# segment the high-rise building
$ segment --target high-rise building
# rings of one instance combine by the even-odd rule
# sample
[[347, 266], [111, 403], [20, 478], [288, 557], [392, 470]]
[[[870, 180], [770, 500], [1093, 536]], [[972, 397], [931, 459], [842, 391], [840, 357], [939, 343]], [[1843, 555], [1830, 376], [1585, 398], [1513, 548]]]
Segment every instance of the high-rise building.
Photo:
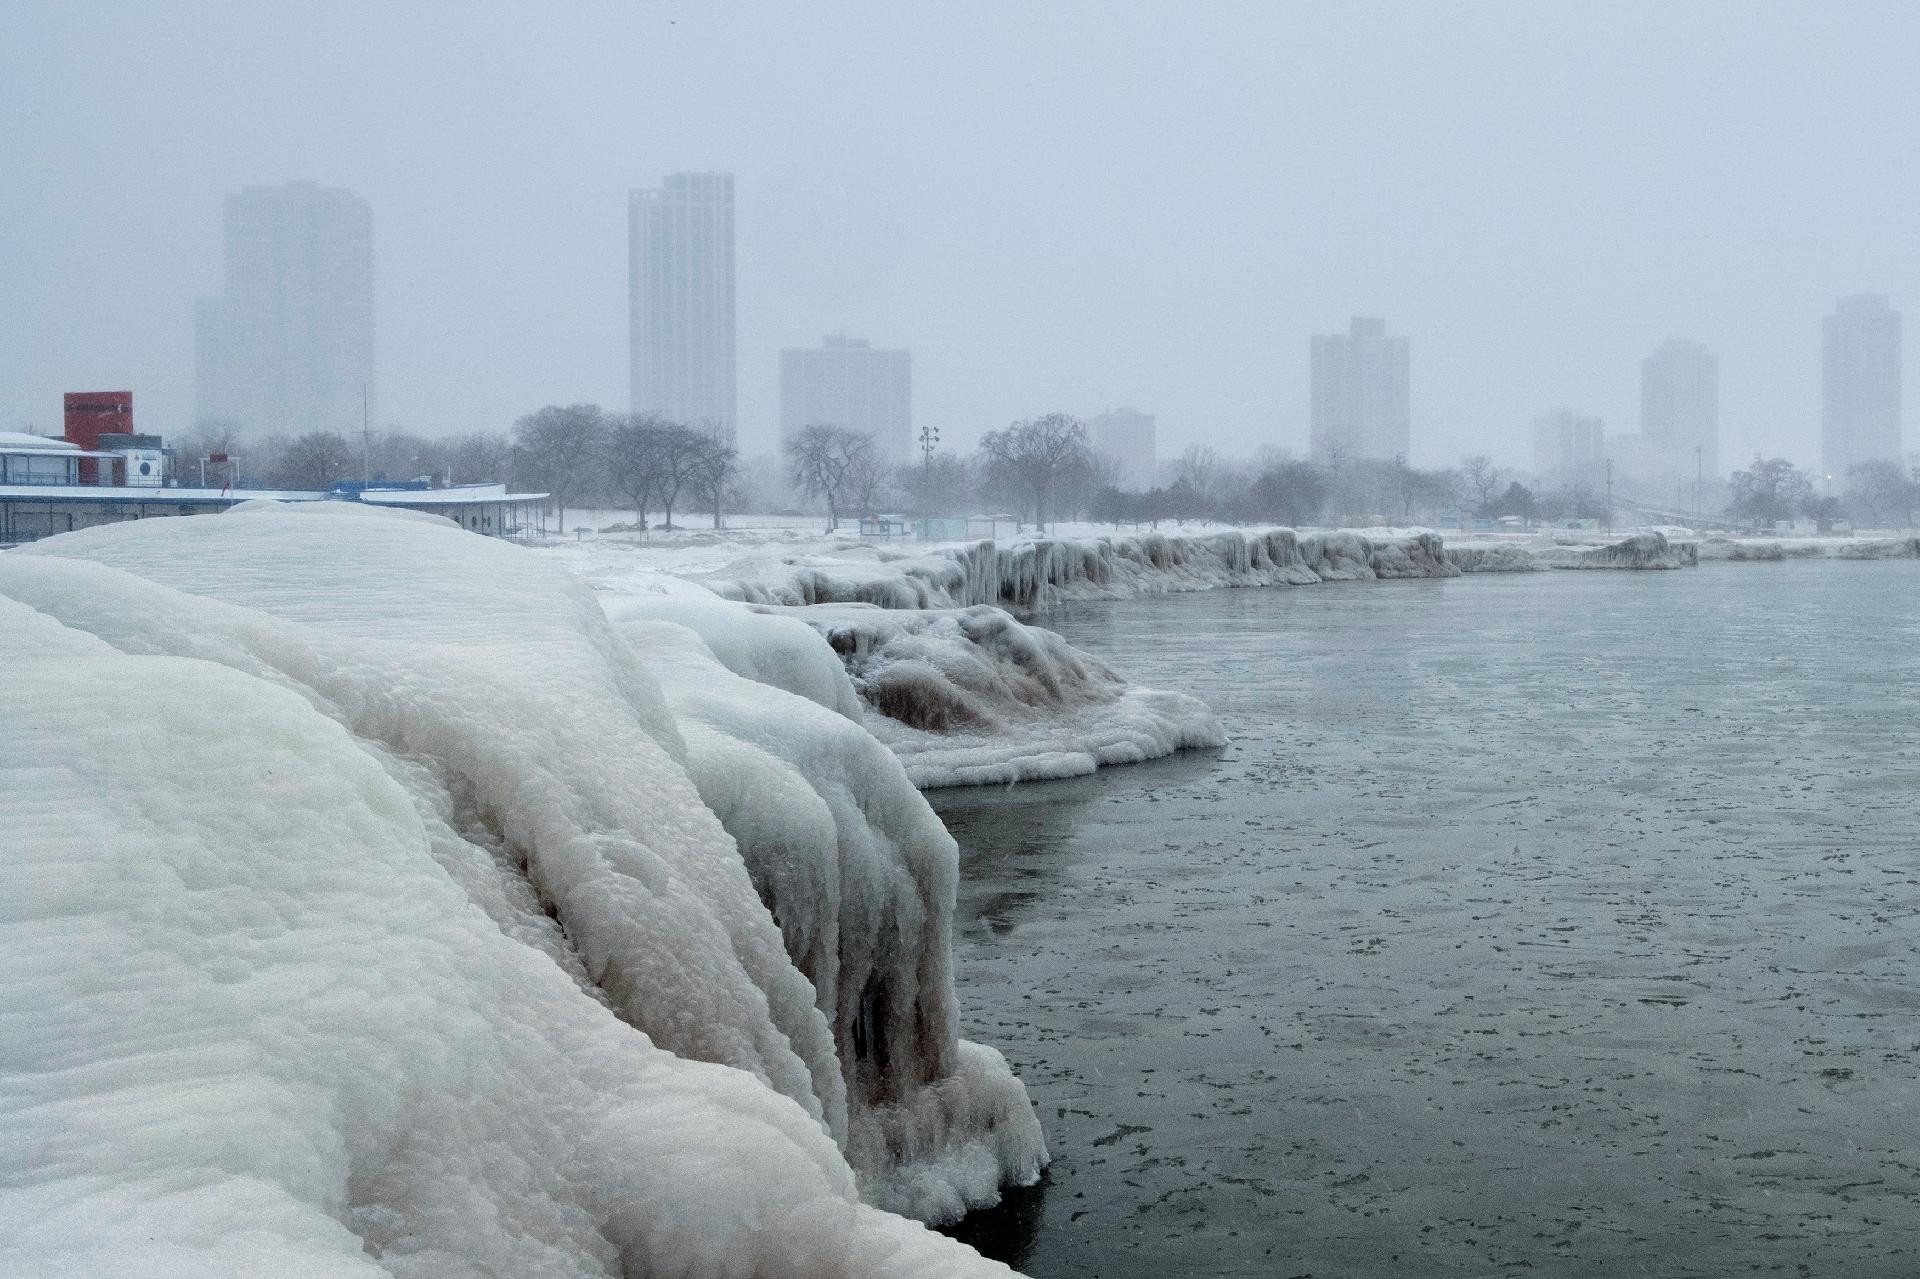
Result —
[[1091, 446], [1096, 453], [1110, 458], [1119, 466], [1118, 487], [1128, 491], [1147, 491], [1154, 487], [1156, 475], [1156, 421], [1154, 416], [1129, 408], [1119, 408], [1088, 418], [1087, 425]]
[[1892, 309], [1886, 295], [1857, 295], [1844, 298], [1824, 323], [1822, 467], [1829, 484], [1844, 485], [1849, 468], [1867, 460], [1899, 460], [1902, 446], [1902, 314]]
[[348, 191], [292, 181], [280, 187], [251, 187], [227, 198], [224, 213], [225, 296], [201, 300], [195, 307], [197, 417], [264, 433], [357, 432], [372, 408], [374, 391], [374, 335], [371, 210], [367, 202]]
[[1603, 480], [1607, 454], [1605, 429], [1602, 419], [1561, 408], [1536, 418], [1534, 429], [1534, 468], [1542, 482], [1552, 484], [1594, 484]]
[[734, 203], [733, 176], [722, 173], [680, 173], [667, 176], [659, 189], [633, 189], [629, 197], [631, 407], [635, 413], [653, 413], [690, 426], [715, 428], [731, 439], [736, 431], [736, 357]]
[[869, 340], [839, 335], [825, 338], [819, 348], [786, 349], [781, 352], [781, 428], [783, 440], [808, 425], [834, 425], [868, 433], [875, 439], [884, 457], [895, 462], [909, 460], [913, 446], [911, 404], [911, 362], [908, 350], [873, 348]]
[[1685, 338], [1669, 339], [1643, 359], [1641, 375], [1641, 446], [1663, 474], [1717, 478], [1719, 474], [1718, 441], [1718, 358], [1702, 344]]
[[1311, 393], [1310, 450], [1315, 458], [1406, 459], [1410, 446], [1409, 345], [1407, 337], [1386, 337], [1384, 319], [1353, 317], [1349, 333], [1311, 338]]

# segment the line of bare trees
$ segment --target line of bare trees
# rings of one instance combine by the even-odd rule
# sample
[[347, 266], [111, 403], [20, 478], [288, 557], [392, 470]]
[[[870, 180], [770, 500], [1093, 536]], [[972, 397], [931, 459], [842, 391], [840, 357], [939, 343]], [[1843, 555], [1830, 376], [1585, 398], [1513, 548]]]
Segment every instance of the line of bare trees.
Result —
[[209, 466], [206, 482], [217, 485], [236, 477], [244, 486], [308, 491], [325, 489], [342, 480], [429, 480], [437, 484], [509, 483], [515, 461], [510, 437], [500, 432], [476, 432], [433, 438], [385, 427], [369, 437], [314, 431], [296, 436], [244, 434], [223, 422], [209, 420], [188, 434], [169, 437], [180, 483], [196, 486], [201, 480], [201, 461], [210, 456], [224, 456], [234, 461]]
[[652, 414], [610, 415], [591, 403], [545, 407], [518, 420], [513, 431], [518, 474], [550, 494], [564, 533], [566, 508], [587, 499], [618, 495], [635, 513], [635, 525], [645, 529], [648, 513], [657, 507], [663, 512], [662, 527], [672, 528], [673, 512], [684, 496], [712, 513], [715, 528], [720, 528], [730, 489], [739, 472], [739, 456], [731, 440], [714, 426], [694, 427]]

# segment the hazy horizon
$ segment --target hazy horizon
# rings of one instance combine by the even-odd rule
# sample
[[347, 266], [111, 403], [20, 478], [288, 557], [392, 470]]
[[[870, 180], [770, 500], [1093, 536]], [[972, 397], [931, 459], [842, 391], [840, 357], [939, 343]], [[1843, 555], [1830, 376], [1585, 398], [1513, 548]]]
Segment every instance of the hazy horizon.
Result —
[[1920, 304], [1913, 145], [1920, 11], [1892, 6], [1633, 5], [1551, 15], [1526, 5], [1300, 7], [986, 6], [940, 16], [873, 5], [640, 6], [620, 13], [493, 4], [456, 25], [374, 6], [24, 5], [10, 12], [0, 66], [7, 172], [0, 243], [0, 430], [57, 430], [63, 390], [133, 389], [141, 429], [179, 434], [193, 421], [193, 299], [220, 292], [221, 202], [239, 188], [301, 179], [350, 189], [373, 205], [380, 420], [426, 434], [497, 428], [550, 401], [627, 408], [626, 192], [679, 170], [726, 170], [737, 181], [740, 435], [749, 452], [770, 444], [778, 417], [778, 351], [842, 331], [913, 351], [915, 416], [960, 446], [1015, 417], [1129, 405], [1157, 415], [1163, 455], [1202, 439], [1232, 451], [1306, 447], [1308, 338], [1372, 314], [1412, 340], [1413, 461], [1431, 467], [1480, 451], [1526, 466], [1534, 415], [1561, 405], [1603, 417], [1610, 435], [1638, 431], [1640, 358], [1673, 335], [1701, 340], [1721, 357], [1721, 458], [1738, 466], [1755, 452], [1818, 459], [1821, 320], [1843, 294], [1886, 293], [1903, 313]]

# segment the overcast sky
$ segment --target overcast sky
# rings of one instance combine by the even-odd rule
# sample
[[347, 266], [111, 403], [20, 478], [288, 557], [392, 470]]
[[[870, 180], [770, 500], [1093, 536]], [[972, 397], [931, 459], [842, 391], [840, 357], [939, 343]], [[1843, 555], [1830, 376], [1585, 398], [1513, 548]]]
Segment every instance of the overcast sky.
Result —
[[[62, 390], [132, 388], [141, 428], [177, 433], [192, 422], [192, 298], [219, 293], [221, 199], [241, 186], [302, 178], [353, 189], [374, 208], [381, 418], [426, 433], [497, 427], [548, 401], [627, 406], [626, 191], [683, 168], [736, 174], [741, 434], [747, 446], [773, 438], [779, 349], [842, 330], [913, 350], [915, 417], [962, 441], [1019, 416], [1129, 404], [1159, 415], [1163, 453], [1204, 437], [1234, 449], [1306, 446], [1308, 336], [1374, 313], [1411, 338], [1414, 461], [1435, 466], [1476, 450], [1526, 463], [1533, 414], [1560, 404], [1603, 415], [1611, 432], [1638, 430], [1638, 360], [1672, 334], [1702, 339], [1722, 357], [1722, 456], [1818, 457], [1820, 319], [1842, 293], [1885, 292], [1920, 327], [1920, 4], [932, 3], [132, 4], [14, 0], [0, 17], [0, 428], [57, 431]], [[1908, 448], [1917, 447], [1915, 357], [1908, 336]]]

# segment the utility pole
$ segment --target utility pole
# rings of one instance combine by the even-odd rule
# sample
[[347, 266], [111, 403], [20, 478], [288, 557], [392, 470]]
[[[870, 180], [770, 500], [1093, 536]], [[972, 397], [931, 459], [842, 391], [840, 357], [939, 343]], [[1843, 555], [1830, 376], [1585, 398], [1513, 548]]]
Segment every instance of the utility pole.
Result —
[[919, 447], [923, 455], [921, 513], [922, 519], [930, 518], [931, 490], [931, 458], [939, 443], [940, 432], [937, 427], [930, 424], [922, 427], [918, 434]]
[[370, 419], [368, 389], [364, 382], [362, 388], [363, 414], [363, 488], [370, 483]]
[[1704, 516], [1703, 455], [1703, 446], [1696, 444], [1695, 450], [1696, 457], [1695, 524], [1700, 523]]
[[1609, 536], [1613, 530], [1613, 498], [1614, 476], [1614, 462], [1610, 457], [1606, 464], [1606, 495], [1605, 528]]

